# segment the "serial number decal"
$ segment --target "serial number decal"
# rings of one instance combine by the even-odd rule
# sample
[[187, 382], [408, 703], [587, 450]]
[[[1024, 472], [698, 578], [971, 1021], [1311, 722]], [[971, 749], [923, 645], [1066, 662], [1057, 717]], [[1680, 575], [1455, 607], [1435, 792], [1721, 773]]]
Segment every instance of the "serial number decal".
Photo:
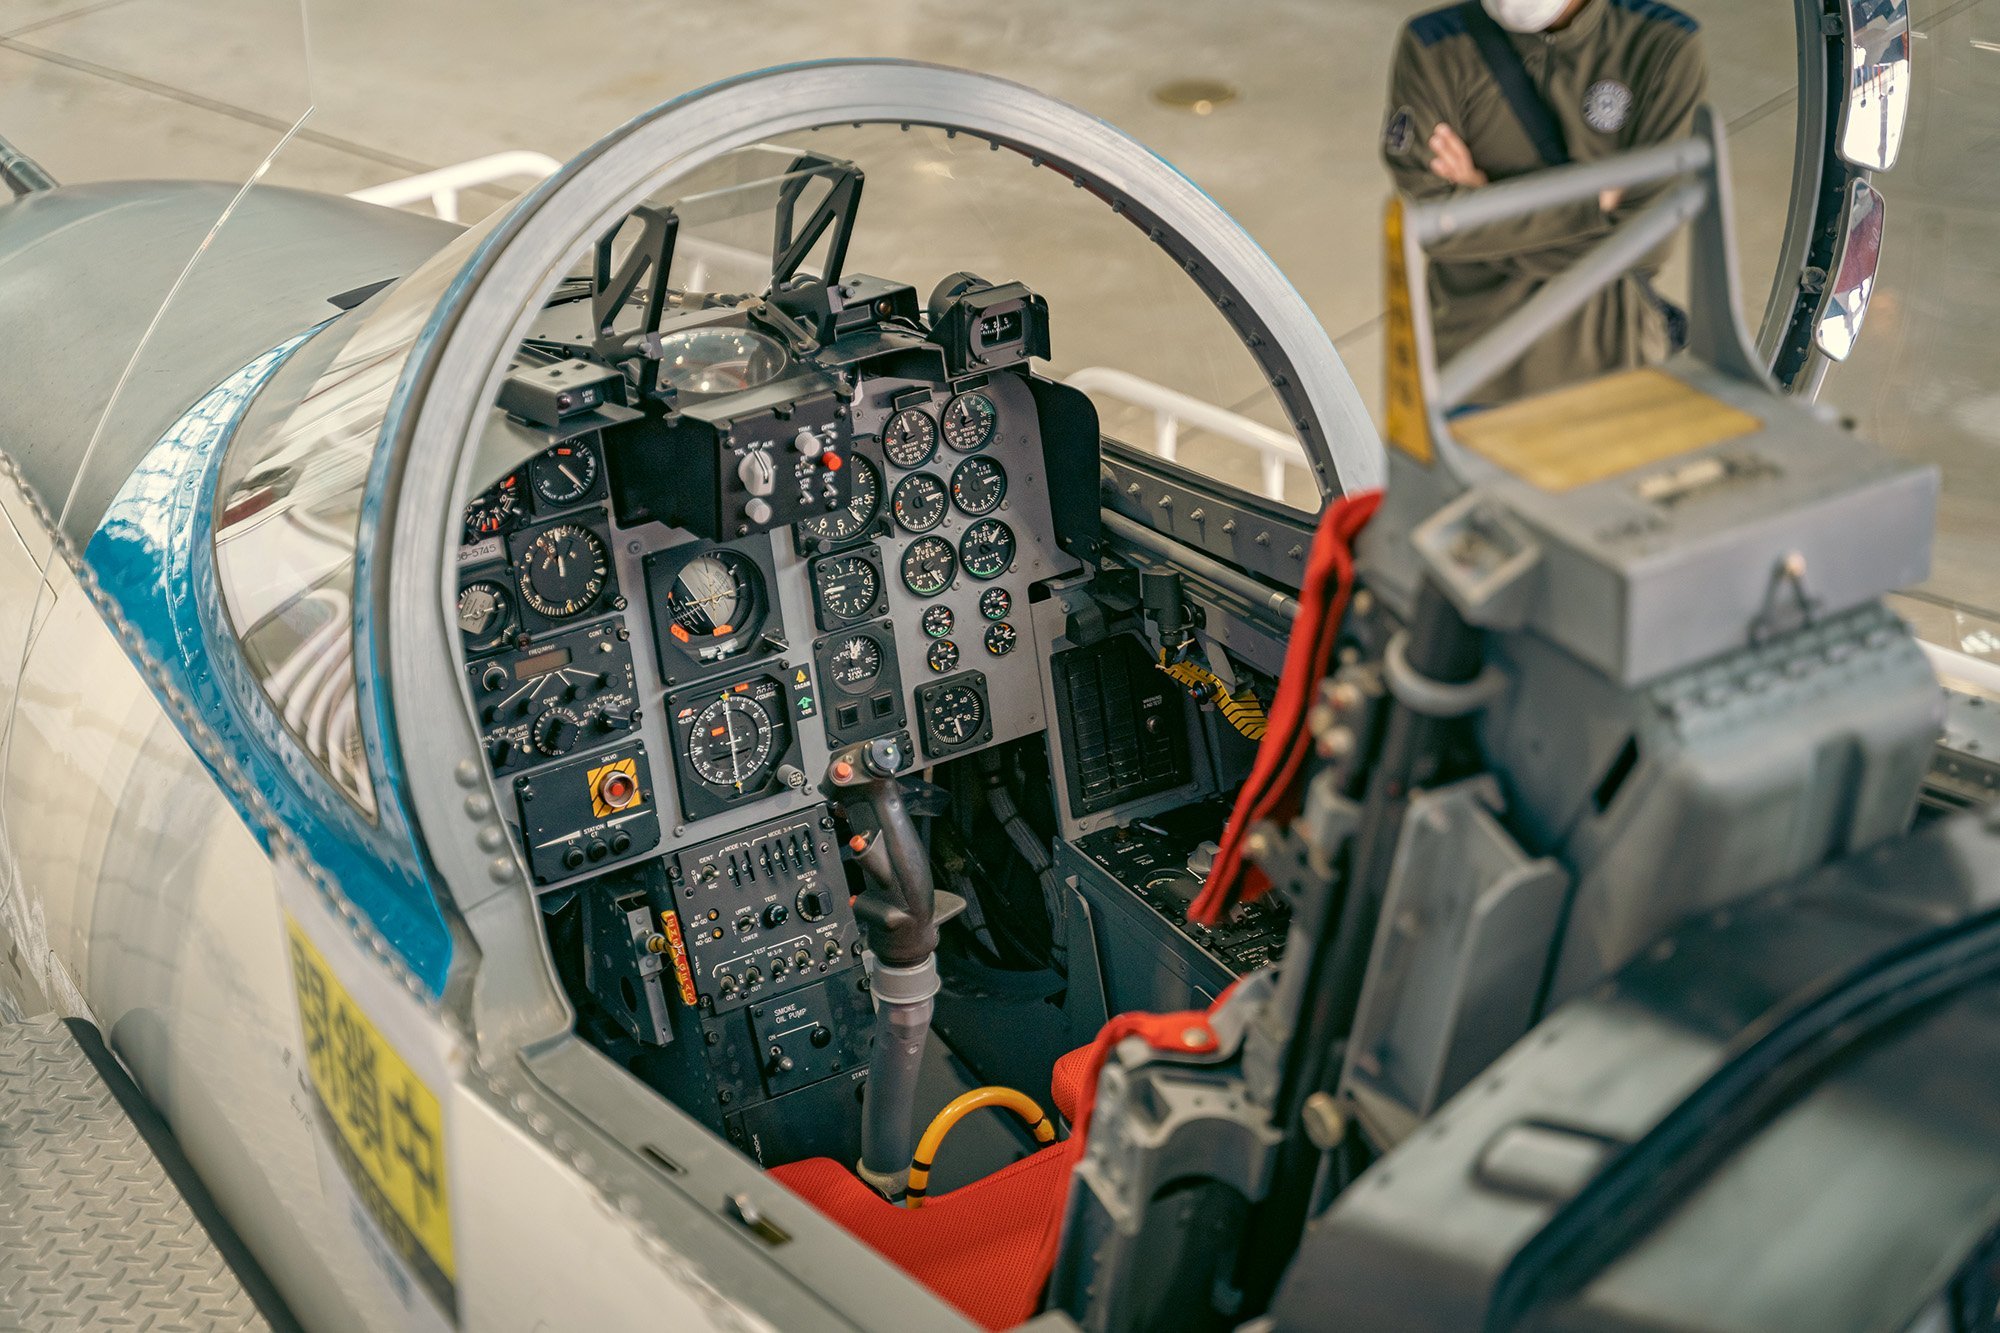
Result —
[[353, 1000], [300, 926], [287, 915], [290, 961], [299, 1006], [307, 1065], [319, 1112], [332, 1132], [327, 1135], [346, 1175], [387, 1240], [449, 1314], [456, 1320], [455, 1263], [446, 1174], [442, 1112], [437, 1098]]

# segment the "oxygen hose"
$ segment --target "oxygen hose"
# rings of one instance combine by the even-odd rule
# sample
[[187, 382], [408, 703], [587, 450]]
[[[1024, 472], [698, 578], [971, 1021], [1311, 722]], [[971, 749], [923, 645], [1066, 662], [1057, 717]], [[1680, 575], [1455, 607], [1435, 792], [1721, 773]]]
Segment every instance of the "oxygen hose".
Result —
[[1045, 1145], [1054, 1142], [1055, 1131], [1052, 1123], [1036, 1101], [1015, 1089], [997, 1086], [985, 1086], [968, 1091], [949, 1102], [931, 1122], [918, 1144], [910, 1164], [905, 1207], [919, 1209], [926, 1194], [930, 1172], [946, 1136], [957, 1123], [972, 1112], [990, 1107], [1011, 1111], [1030, 1127], [1037, 1143]]

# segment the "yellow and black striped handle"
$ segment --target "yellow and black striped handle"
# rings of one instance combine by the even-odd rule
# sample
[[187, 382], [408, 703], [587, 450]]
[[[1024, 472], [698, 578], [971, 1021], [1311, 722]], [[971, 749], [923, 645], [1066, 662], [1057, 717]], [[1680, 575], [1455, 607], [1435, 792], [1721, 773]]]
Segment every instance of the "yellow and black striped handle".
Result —
[[926, 1194], [930, 1171], [946, 1136], [959, 1121], [972, 1112], [989, 1107], [1009, 1110], [1030, 1126], [1037, 1143], [1047, 1144], [1055, 1140], [1055, 1128], [1037, 1102], [1016, 1090], [994, 1085], [971, 1090], [954, 1099], [938, 1113], [922, 1135], [912, 1160], [904, 1206], [913, 1209], [920, 1207]]

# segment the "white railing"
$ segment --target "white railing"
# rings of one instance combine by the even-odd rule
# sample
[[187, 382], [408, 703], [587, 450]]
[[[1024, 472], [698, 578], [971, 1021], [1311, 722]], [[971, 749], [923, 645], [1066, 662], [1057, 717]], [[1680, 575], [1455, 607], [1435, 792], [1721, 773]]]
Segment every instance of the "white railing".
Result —
[[428, 199], [438, 218], [454, 222], [459, 221], [458, 197], [466, 190], [514, 178], [543, 179], [560, 169], [561, 163], [544, 154], [527, 150], [511, 150], [455, 164], [351, 193], [348, 197], [389, 207], [405, 207]]
[[1284, 500], [1286, 468], [1308, 469], [1308, 461], [1301, 446], [1293, 436], [1261, 424], [1232, 411], [1130, 373], [1107, 367], [1086, 367], [1066, 377], [1066, 383], [1086, 393], [1106, 396], [1154, 413], [1154, 452], [1168, 461], [1176, 461], [1183, 426], [1206, 431], [1248, 447], [1260, 455], [1262, 492], [1267, 499]]

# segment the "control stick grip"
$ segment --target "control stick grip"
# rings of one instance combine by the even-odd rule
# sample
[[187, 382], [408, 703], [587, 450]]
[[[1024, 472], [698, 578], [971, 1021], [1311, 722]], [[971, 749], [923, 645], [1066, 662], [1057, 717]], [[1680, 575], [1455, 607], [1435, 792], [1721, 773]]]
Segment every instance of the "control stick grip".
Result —
[[858, 858], [869, 889], [856, 904], [857, 914], [869, 928], [869, 945], [879, 959], [893, 966], [914, 966], [933, 955], [937, 945], [936, 896], [928, 852], [909, 810], [897, 772], [903, 761], [902, 746], [892, 739], [879, 738], [843, 748], [830, 759], [824, 786], [850, 806], [866, 805], [879, 832], [861, 848]]

